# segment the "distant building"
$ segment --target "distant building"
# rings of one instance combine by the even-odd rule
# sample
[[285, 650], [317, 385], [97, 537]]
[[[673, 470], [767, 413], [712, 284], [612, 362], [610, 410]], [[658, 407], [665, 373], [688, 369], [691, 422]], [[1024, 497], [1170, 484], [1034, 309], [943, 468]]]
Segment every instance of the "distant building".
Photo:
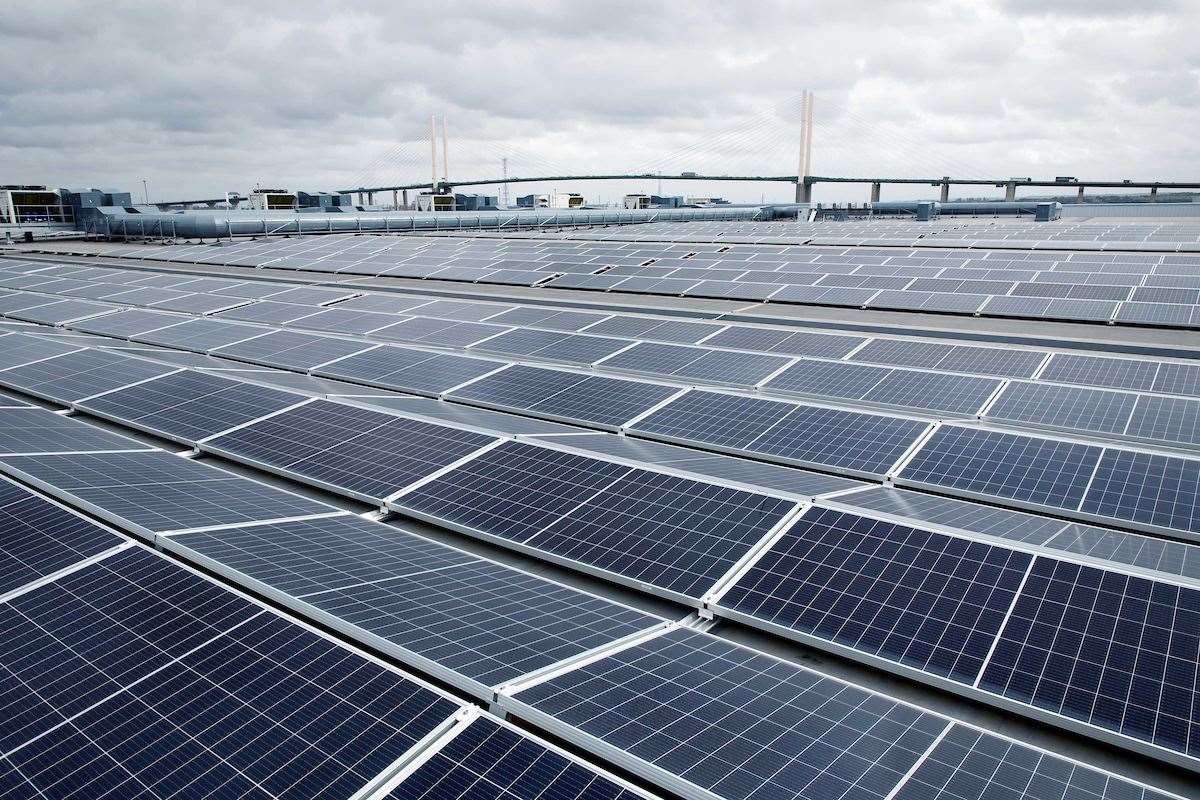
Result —
[[479, 194], [465, 194], [459, 193], [454, 195], [455, 210], [466, 211], [472, 211], [495, 210], [498, 208], [498, 197]]
[[548, 208], [550, 205], [550, 199], [549, 195], [543, 194], [531, 194], [527, 195], [516, 197], [516, 204], [518, 208]]
[[550, 199], [549, 206], [555, 208], [582, 208], [585, 204], [585, 199], [580, 193], [566, 193], [556, 192], [551, 195]]
[[659, 208], [678, 208], [684, 205], [684, 196], [666, 196], [650, 195], [650, 207]]
[[421, 211], [455, 211], [455, 196], [448, 194], [436, 194], [425, 192], [417, 195], [416, 200], [416, 210]]
[[43, 186], [23, 185], [0, 185], [0, 223], [8, 224], [49, 223], [70, 223], [74, 220], [70, 207], [65, 205], [60, 191]]
[[339, 194], [327, 192], [321, 192], [311, 193], [299, 191], [296, 194], [298, 208], [318, 208], [322, 209], [335, 208], [348, 208], [352, 206], [352, 196], [348, 194]]
[[297, 193], [282, 189], [267, 189], [257, 188], [249, 192], [249, 208], [256, 210], [294, 210], [300, 206]]
[[624, 196], [623, 207], [627, 209], [643, 209], [650, 208], [651, 200], [651, 196], [644, 194], [627, 194]]
[[721, 197], [686, 197], [686, 205], [693, 206], [722, 205], [729, 205], [730, 201]]

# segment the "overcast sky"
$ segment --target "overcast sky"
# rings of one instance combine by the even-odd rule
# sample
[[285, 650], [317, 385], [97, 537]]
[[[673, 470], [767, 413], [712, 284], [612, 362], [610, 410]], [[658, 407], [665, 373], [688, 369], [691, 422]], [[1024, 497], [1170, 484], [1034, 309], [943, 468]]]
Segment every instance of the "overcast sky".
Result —
[[[429, 180], [429, 114], [448, 117], [450, 178], [495, 177], [505, 156], [510, 175], [686, 170], [724, 174], [789, 174], [797, 170], [797, 95], [806, 88], [817, 94], [813, 171], [817, 175], [1004, 176], [1200, 179], [1200, 2], [1189, 0], [995, 0], [991, 2], [588, 2], [184, 3], [57, 3], [0, 4], [0, 182], [137, 188], [147, 179], [152, 200], [215, 196], [261, 184], [313, 190]], [[788, 199], [791, 187], [781, 184], [666, 184], [665, 193], [721, 194], [737, 200]], [[611, 199], [627, 190], [658, 191], [657, 181], [555, 186]], [[816, 200], [865, 200], [866, 187], [821, 188]], [[933, 192], [885, 188], [884, 199]]]

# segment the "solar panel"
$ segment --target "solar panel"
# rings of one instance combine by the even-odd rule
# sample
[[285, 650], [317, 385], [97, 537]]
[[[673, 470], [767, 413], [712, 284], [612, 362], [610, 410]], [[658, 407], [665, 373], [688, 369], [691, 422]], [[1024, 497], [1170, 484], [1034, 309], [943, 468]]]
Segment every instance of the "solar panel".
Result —
[[491, 436], [409, 419], [364, 408], [318, 400], [212, 439], [207, 448], [305, 478], [356, 496], [378, 500], [494, 441]]
[[373, 346], [366, 342], [307, 334], [291, 331], [276, 331], [265, 335], [216, 349], [213, 355], [295, 370], [307, 370], [330, 361], [363, 351]]
[[1095, 471], [1095, 476], [1079, 508], [1085, 513], [1168, 529], [1200, 533], [1200, 461], [1169, 456], [1112, 449], [1106, 449]]
[[1189, 396], [1200, 395], [1200, 365], [1175, 362], [1161, 362], [1152, 387], [1152, 391]]
[[967, 798], [1058, 798], [1062, 800], [1168, 800], [1168, 796], [1145, 786], [961, 724], [954, 724], [894, 795], [895, 800], [963, 800]]
[[794, 502], [644, 470], [633, 470], [586, 500], [524, 543], [543, 551], [689, 597], [700, 597], [726, 572], [795, 507]]
[[767, 400], [693, 390], [633, 426], [632, 430], [648, 434], [769, 456], [793, 463], [826, 465], [848, 469], [861, 473], [882, 474], [903, 454], [928, 426], [925, 422], [810, 406], [795, 405]]
[[184, 370], [82, 402], [79, 406], [88, 411], [163, 435], [191, 443], [301, 402], [305, 399], [302, 395], [188, 370]]
[[918, 523], [932, 523], [970, 532], [1039, 545], [1045, 544], [1063, 530], [1064, 522], [1034, 515], [931, 494], [887, 487], [872, 487], [835, 498], [834, 503], [858, 509], [901, 517]]
[[899, 475], [902, 480], [1071, 510], [1078, 507], [1102, 452], [1101, 447], [946, 425], [937, 430]]
[[262, 300], [249, 304], [213, 314], [215, 319], [223, 319], [236, 320], [266, 324], [286, 324], [317, 312], [312, 306], [278, 302], [267, 300]]
[[597, 376], [582, 376], [560, 371], [522, 365], [515, 365], [452, 392], [449, 396], [455, 399], [469, 400], [526, 411], [540, 412], [560, 418], [575, 419], [604, 425], [617, 426], [637, 416], [678, 391], [675, 387]]
[[626, 752], [645, 765], [638, 770], [664, 786], [692, 786], [693, 797], [703, 790], [733, 800], [774, 797], [792, 800], [824, 800], [831, 797], [883, 797], [915, 766], [946, 726], [946, 720], [700, 633], [677, 629], [521, 691], [514, 701], [579, 731], [586, 741], [598, 741]]
[[81, 348], [46, 339], [14, 333], [2, 337], [3, 346], [0, 350], [0, 370], [7, 370], [15, 366], [68, 353]]
[[1057, 353], [1052, 356], [1047, 366], [1039, 376], [1041, 380], [1121, 389], [1150, 390], [1154, 382], [1158, 366], [1157, 362], [1123, 358], [1111, 358], [1095, 356], [1085, 356]]
[[631, 470], [626, 466], [518, 442], [505, 443], [399, 498], [394, 505], [399, 511], [435, 518], [442, 522], [515, 541], [523, 542], [572, 509], [583, 499], [606, 487]]
[[330, 303], [351, 298], [355, 296], [357, 292], [328, 288], [305, 286], [285, 289], [268, 296], [274, 302], [295, 303], [313, 306], [326, 305]]
[[926, 368], [933, 368], [953, 350], [953, 345], [917, 341], [886, 339], [873, 339], [855, 353], [850, 360], [893, 365]]
[[84, 300], [60, 300], [31, 308], [8, 312], [7, 316], [16, 319], [50, 325], [56, 325], [75, 320], [97, 316], [119, 309], [116, 305], [89, 302]]
[[73, 329], [96, 334], [125, 338], [159, 328], [186, 321], [187, 317], [139, 309], [131, 309], [72, 323], [69, 327]]
[[889, 375], [891, 371], [884, 368], [845, 363], [802, 360], [791, 366], [765, 384], [763, 388], [778, 392], [859, 399]]
[[883, 404], [935, 410], [954, 414], [973, 415], [978, 412], [999, 386], [1001, 382], [995, 379], [970, 376], [920, 372], [896, 369], [892, 371], [877, 385], [863, 396], [864, 401]]
[[1137, 395], [1093, 389], [1020, 382], [1014, 382], [1009, 384], [987, 411], [987, 417], [1001, 420], [1030, 423], [1043, 426], [1118, 434], [1124, 433], [1138, 399]]
[[2, 457], [3, 468], [52, 492], [65, 493], [95, 508], [104, 515], [153, 533], [207, 526], [334, 512], [332, 507], [219, 470], [207, 465], [161, 452], [143, 453], [127, 453], [20, 456]]
[[131, 338], [137, 341], [198, 352], [203, 352], [268, 333], [267, 329], [222, 321], [215, 319], [195, 319], [178, 325], [137, 335]]
[[128, 450], [148, 449], [145, 445], [134, 440], [44, 409], [31, 407], [23, 409], [5, 409], [0, 415], [0, 455], [64, 452]]
[[[127, 550], [0, 606], [9, 626], [0, 661], [40, 691], [18, 725], [8, 729], [8, 752], [0, 769], [5, 784], [42, 796], [59, 795], [66, 787], [80, 796], [152, 796], [220, 792], [229, 796], [282, 797], [348, 796], [373, 779], [456, 710], [456, 703], [253, 605], [227, 591], [143, 550]], [[55, 668], [27, 655], [38, 647]]]
[[96, 349], [85, 349], [80, 351], [0, 372], [0, 383], [62, 403], [70, 403], [140, 381], [168, 374], [174, 367], [141, 359], [129, 357]]
[[0, 481], [0, 596], [124, 543], [123, 538], [8, 481]]
[[386, 388], [415, 391], [419, 390], [435, 394], [500, 367], [502, 363], [460, 356], [444, 355], [390, 346], [383, 346], [356, 354], [313, 370], [313, 374], [346, 379]]
[[[217, 296], [197, 292], [183, 296], [169, 299], [152, 304], [154, 308], [204, 315], [246, 304], [247, 299]], [[191, 291], [194, 287], [189, 283], [186, 287]]]
[[392, 800], [439, 800], [443, 798], [486, 797], [496, 800], [539, 800], [543, 798], [558, 800], [635, 800], [642, 796], [581, 762], [548, 748], [539, 742], [488, 717], [478, 717], [386, 796]]
[[721, 605], [754, 619], [838, 643], [857, 651], [900, 663], [922, 671], [970, 684], [982, 666], [1033, 557], [1021, 552], [829, 509], [813, 508], [791, 525], [785, 533], [720, 600]]
[[714, 479], [723, 485], [738, 483], [803, 496], [809, 496], [852, 488], [863, 484], [855, 480], [730, 456], [699, 452], [693, 449], [625, 436], [616, 436], [605, 433], [574, 435], [567, 444], [573, 448], [649, 464], [662, 465]]
[[1010, 698], [1180, 752], [1194, 752], [1198, 726], [1196, 686], [1200, 648], [1195, 632], [1200, 624], [1200, 591], [1071, 563], [1038, 558], [981, 679], [981, 687]]
[[1158, 441], [1189, 445], [1200, 444], [1200, 401], [1193, 399], [1146, 396], [1137, 398], [1137, 404], [1124, 432], [1129, 436]]

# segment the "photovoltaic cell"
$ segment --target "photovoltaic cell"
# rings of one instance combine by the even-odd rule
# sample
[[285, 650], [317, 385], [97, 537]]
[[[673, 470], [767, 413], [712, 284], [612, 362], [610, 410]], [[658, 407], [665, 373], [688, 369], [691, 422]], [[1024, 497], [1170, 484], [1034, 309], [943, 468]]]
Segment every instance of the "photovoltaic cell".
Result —
[[306, 399], [302, 395], [189, 370], [184, 370], [124, 389], [120, 389], [81, 403], [82, 408], [192, 443], [300, 402]]
[[13, 333], [5, 336], [0, 340], [3, 345], [0, 349], [0, 370], [4, 370], [34, 361], [68, 353], [80, 349], [77, 347], [50, 340], [22, 334]]
[[826, 800], [832, 797], [860, 800], [884, 797], [917, 762], [946, 726], [945, 720], [706, 635], [680, 628], [519, 692], [515, 699], [666, 772], [729, 800]]
[[788, 531], [722, 598], [721, 605], [750, 616], [960, 682], [972, 683], [984, 662], [1032, 557], [1025, 553], [832, 510], [814, 507], [789, 527]]
[[186, 317], [139, 309], [131, 309], [73, 323], [69, 326], [73, 329], [96, 334], [126, 338], [130, 336], [185, 321]]
[[1147, 395], [1139, 397], [1128, 425], [1124, 432], [1129, 436], [1178, 444], [1191, 445], [1200, 444], [1200, 401], [1193, 399], [1163, 397]]
[[1200, 719], [1196, 691], [1200, 653], [1200, 591], [1076, 564], [1038, 558], [982, 678], [981, 687], [1019, 701], [1183, 753], [1195, 754], [1200, 746]]
[[918, 451], [900, 476], [905, 480], [1066, 509], [1077, 508], [1102, 452], [1101, 447], [953, 426], [942, 426]]
[[208, 318], [191, 320], [178, 325], [133, 336], [135, 340], [163, 346], [202, 352], [268, 333], [265, 328], [242, 325]]
[[96, 349], [86, 349], [73, 353], [0, 372], [0, 383], [64, 403], [70, 403], [140, 381], [168, 374], [175, 367]]
[[2, 457], [3, 465], [133, 524], [154, 532], [331, 512], [332, 507], [237, 476], [201, 463], [160, 452], [25, 456]]
[[318, 400], [218, 437], [208, 444], [214, 449], [378, 500], [495, 440], [490, 436], [327, 401]]

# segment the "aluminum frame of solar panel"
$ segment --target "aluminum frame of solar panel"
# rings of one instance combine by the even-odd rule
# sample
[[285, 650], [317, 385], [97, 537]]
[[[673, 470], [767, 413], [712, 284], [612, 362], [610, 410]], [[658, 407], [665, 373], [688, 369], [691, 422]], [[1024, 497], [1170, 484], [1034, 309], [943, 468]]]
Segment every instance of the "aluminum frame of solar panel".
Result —
[[200, 463], [163, 452], [125, 452], [120, 453], [0, 457], [0, 470], [70, 504], [144, 538], [185, 529], [340, 512], [337, 508]]

